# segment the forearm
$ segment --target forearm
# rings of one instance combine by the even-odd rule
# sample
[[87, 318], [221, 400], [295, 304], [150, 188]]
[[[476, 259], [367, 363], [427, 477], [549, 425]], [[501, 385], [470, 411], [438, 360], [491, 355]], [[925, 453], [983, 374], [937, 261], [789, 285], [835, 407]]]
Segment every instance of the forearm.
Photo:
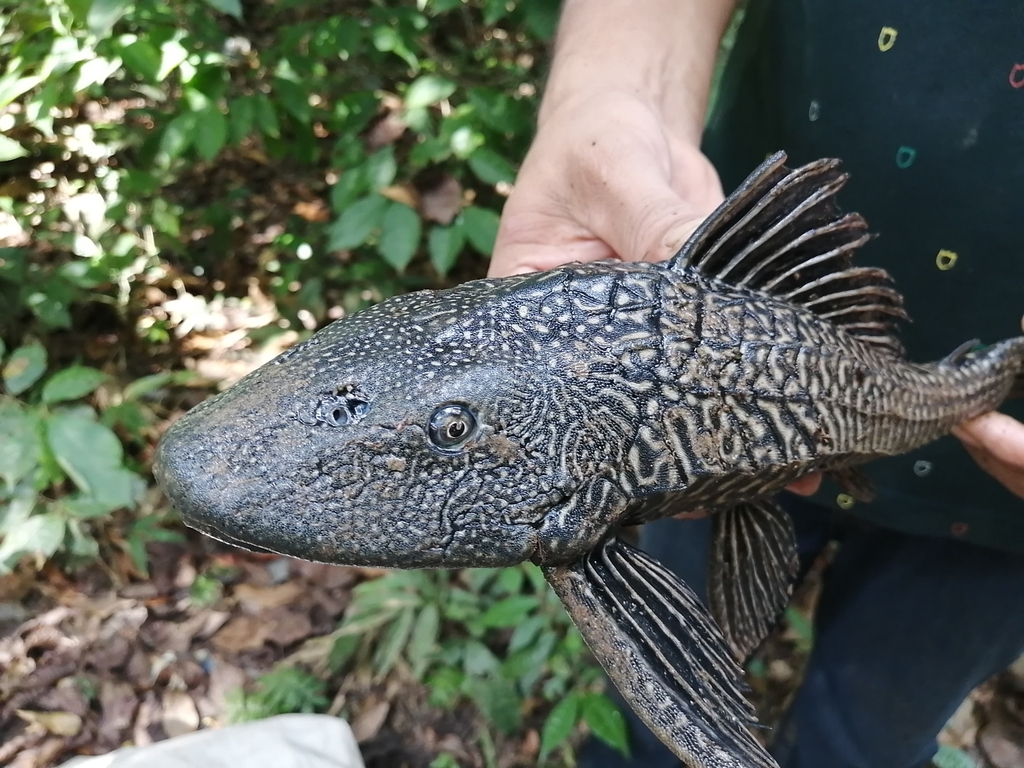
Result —
[[565, 0], [557, 36], [553, 62], [539, 117], [540, 125], [561, 106], [595, 91], [623, 90], [648, 101], [661, 115], [671, 130], [695, 145], [699, 143], [719, 44], [735, 5], [735, 0]]

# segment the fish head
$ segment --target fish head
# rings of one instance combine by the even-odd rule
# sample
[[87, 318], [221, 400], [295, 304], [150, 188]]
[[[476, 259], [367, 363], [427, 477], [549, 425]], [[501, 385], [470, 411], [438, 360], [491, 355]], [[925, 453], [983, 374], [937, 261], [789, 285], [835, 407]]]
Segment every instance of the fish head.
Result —
[[566, 433], [554, 416], [572, 411], [556, 405], [567, 397], [561, 363], [546, 358], [542, 345], [524, 343], [510, 327], [517, 325], [508, 294], [530, 278], [507, 278], [502, 281], [476, 281], [449, 291], [411, 293], [390, 299], [329, 326], [184, 415], [163, 436], [155, 460], [155, 477], [187, 524], [225, 542], [321, 562], [382, 567], [449, 567], [510, 565], [537, 557], [549, 521], [569, 502], [580, 483], [579, 473], [568, 465], [560, 448]]

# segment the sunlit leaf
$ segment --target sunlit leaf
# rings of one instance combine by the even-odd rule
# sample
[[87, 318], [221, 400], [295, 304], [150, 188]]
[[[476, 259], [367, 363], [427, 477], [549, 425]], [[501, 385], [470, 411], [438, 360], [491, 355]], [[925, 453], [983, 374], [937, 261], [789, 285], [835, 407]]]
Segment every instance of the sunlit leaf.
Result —
[[558, 703], [551, 711], [545, 721], [542, 731], [538, 763], [542, 763], [552, 750], [564, 743], [570, 736], [579, 717], [579, 708], [580, 702], [578, 694], [571, 693]]
[[160, 47], [161, 60], [155, 78], [159, 82], [164, 81], [170, 73], [180, 66], [188, 58], [188, 51], [175, 39], [171, 39], [162, 43]]
[[84, 62], [79, 68], [78, 74], [72, 89], [76, 93], [95, 85], [103, 83], [121, 67], [121, 58], [108, 59], [101, 57], [97, 57]]
[[424, 108], [439, 102], [453, 94], [456, 88], [455, 83], [447, 79], [433, 75], [424, 75], [411, 83], [405, 94], [405, 107], [410, 110]]
[[128, 45], [120, 46], [118, 50], [125, 66], [130, 70], [145, 80], [150, 81], [157, 81], [157, 75], [160, 70], [162, 57], [160, 52], [145, 40], [140, 38], [135, 40]]
[[14, 395], [20, 394], [33, 385], [45, 372], [47, 357], [45, 348], [38, 344], [31, 344], [18, 348], [12, 352], [2, 370], [2, 376], [7, 391]]
[[116, 435], [107, 427], [95, 421], [76, 414], [55, 413], [46, 422], [48, 444], [58, 463], [81, 491], [100, 502], [109, 506], [108, 510], [133, 506], [144, 487], [140, 478], [122, 465], [123, 449]]
[[12, 488], [38, 465], [42, 448], [38, 420], [32, 413], [13, 400], [5, 399], [0, 401], [0, 435], [4, 435], [0, 442], [0, 477], [8, 488]]
[[467, 206], [462, 213], [463, 221], [466, 237], [474, 248], [482, 254], [489, 256], [493, 251], [499, 225], [499, 216], [494, 211], [476, 206]]
[[9, 568], [21, 555], [37, 553], [48, 558], [59, 548], [65, 534], [65, 522], [61, 517], [53, 513], [43, 513], [32, 516], [5, 535], [0, 545], [0, 572]]
[[240, 0], [203, 0], [207, 5], [215, 10], [219, 11], [240, 20], [242, 19], [242, 9]]
[[98, 37], [105, 37], [124, 14], [130, 4], [130, 0], [93, 0], [87, 16], [86, 24], [90, 32]]
[[49, 404], [78, 399], [91, 393], [108, 377], [103, 372], [86, 366], [71, 366], [60, 371], [49, 378], [42, 387], [42, 402]]
[[380, 226], [386, 210], [391, 202], [377, 194], [372, 194], [357, 201], [345, 209], [340, 216], [328, 229], [329, 240], [328, 248], [335, 251], [351, 249], [363, 244]]
[[408, 266], [416, 252], [421, 236], [421, 224], [419, 216], [415, 211], [402, 203], [391, 202], [384, 214], [381, 225], [381, 235], [376, 248], [386, 262], [398, 272], [402, 272]]
[[21, 144], [14, 140], [0, 134], [0, 162], [4, 162], [28, 155], [29, 153]]

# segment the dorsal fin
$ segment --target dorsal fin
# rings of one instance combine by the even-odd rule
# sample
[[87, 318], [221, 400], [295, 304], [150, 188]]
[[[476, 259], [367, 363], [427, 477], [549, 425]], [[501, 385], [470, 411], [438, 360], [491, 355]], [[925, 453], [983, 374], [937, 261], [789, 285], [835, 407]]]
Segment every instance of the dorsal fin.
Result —
[[735, 286], [762, 291], [802, 306], [862, 340], [900, 357], [904, 353], [897, 336], [897, 321], [907, 319], [901, 295], [892, 287], [891, 277], [882, 269], [852, 267], [852, 254], [871, 238], [865, 220], [857, 213], [841, 213], [833, 198], [848, 178], [835, 159], [818, 160], [794, 170], [785, 167], [786, 153], [779, 152], [767, 159], [697, 229], [669, 264], [672, 269], [692, 269]]

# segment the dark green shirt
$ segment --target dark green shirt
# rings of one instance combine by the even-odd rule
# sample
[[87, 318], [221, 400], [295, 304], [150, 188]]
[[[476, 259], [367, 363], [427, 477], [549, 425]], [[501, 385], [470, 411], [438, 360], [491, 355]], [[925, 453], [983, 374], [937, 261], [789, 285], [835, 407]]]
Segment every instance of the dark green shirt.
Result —
[[[718, 168], [725, 190], [733, 189], [770, 151], [786, 150], [793, 166], [821, 157], [840, 157], [852, 178], [838, 198], [842, 209], [861, 211], [879, 237], [860, 251], [858, 264], [886, 267], [904, 295], [911, 320], [901, 334], [911, 360], [928, 361], [940, 358], [973, 337], [988, 343], [1020, 334], [1024, 303], [1024, 1], [990, 0], [983, 2], [883, 0], [849, 3], [826, 0], [750, 0], [705, 137], [705, 151]], [[866, 468], [880, 491], [875, 503], [854, 505], [850, 511], [881, 524], [914, 533], [954, 537], [1011, 551], [1024, 552], [1024, 503], [979, 469], [951, 436], [905, 456], [874, 462]], [[829, 483], [818, 496], [822, 502], [846, 508], [850, 502]], [[1005, 405], [1005, 412], [1024, 419], [1020, 401]]]

